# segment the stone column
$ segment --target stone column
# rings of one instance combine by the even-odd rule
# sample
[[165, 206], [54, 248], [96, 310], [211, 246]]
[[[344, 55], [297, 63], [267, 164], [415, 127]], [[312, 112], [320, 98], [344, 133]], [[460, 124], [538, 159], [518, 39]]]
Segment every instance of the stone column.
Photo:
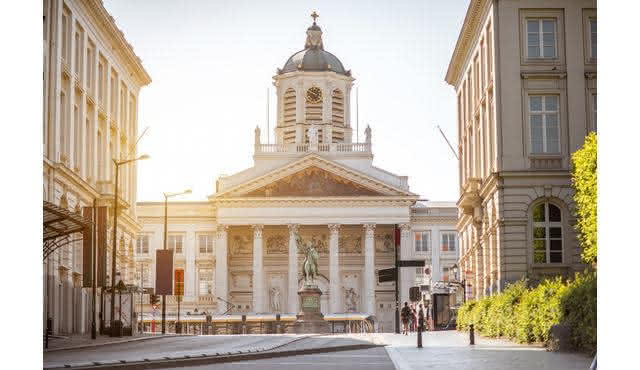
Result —
[[365, 224], [364, 227], [365, 231], [364, 246], [364, 277], [363, 281], [364, 295], [364, 312], [370, 315], [375, 315], [376, 311], [375, 306], [375, 274], [374, 270], [375, 262], [374, 233], [375, 229], [375, 224]]
[[263, 244], [263, 225], [252, 225], [254, 238], [253, 241], [253, 296], [253, 311], [258, 313], [265, 311], [264, 304], [264, 291]]
[[[217, 230], [217, 238], [215, 247], [216, 251], [215, 284], [215, 295], [228, 301], [228, 277], [227, 254], [228, 249], [227, 242], [228, 225], [218, 225]], [[220, 315], [226, 311], [227, 304], [223, 301], [217, 300], [217, 311]]]
[[339, 232], [340, 224], [329, 224], [328, 226], [330, 231], [329, 246], [329, 278], [330, 282], [329, 291], [329, 300], [330, 302], [329, 313], [335, 313], [343, 311], [341, 303], [341, 294], [340, 290], [341, 284], [339, 266]]
[[289, 250], [288, 254], [289, 258], [288, 281], [288, 313], [298, 313], [298, 297], [297, 293], [298, 289], [298, 281], [297, 252], [296, 235], [299, 226], [296, 224], [288, 224], [289, 234]]
[[191, 300], [196, 299], [197, 294], [196, 285], [196, 254], [197, 249], [195, 233], [193, 224], [192, 224], [187, 232], [183, 248], [184, 248], [184, 252], [186, 263], [184, 274], [184, 295], [187, 300]]
[[[411, 254], [411, 250], [412, 246], [411, 241], [411, 228], [410, 224], [401, 224], [400, 227], [401, 231], [400, 252], [400, 259], [404, 260], [408, 259]], [[399, 277], [399, 281], [396, 283], [399, 284], [400, 300], [401, 300], [400, 304], [403, 305], [405, 301], [409, 301], [410, 272], [408, 268], [400, 268]]]

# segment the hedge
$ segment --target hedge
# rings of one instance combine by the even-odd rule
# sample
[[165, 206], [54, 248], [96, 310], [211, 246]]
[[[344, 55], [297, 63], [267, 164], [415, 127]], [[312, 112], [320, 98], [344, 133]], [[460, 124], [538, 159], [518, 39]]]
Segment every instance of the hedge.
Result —
[[488, 337], [505, 337], [523, 343], [548, 342], [551, 326], [558, 324], [567, 324], [571, 329], [572, 343], [578, 349], [594, 352], [596, 348], [596, 272], [590, 271], [582, 274], [578, 273], [572, 281], [563, 281], [561, 277], [540, 282], [536, 287], [528, 288], [527, 281], [523, 279], [507, 286], [503, 292], [483, 299], [468, 301], [458, 310], [457, 323], [458, 330], [467, 330], [472, 322], [475, 331]]
[[575, 190], [574, 198], [576, 205], [577, 222], [576, 227], [580, 239], [580, 243], [583, 248], [582, 258], [586, 263], [591, 264], [597, 263], [597, 135], [593, 132], [586, 136], [583, 147], [572, 154], [572, 184]]

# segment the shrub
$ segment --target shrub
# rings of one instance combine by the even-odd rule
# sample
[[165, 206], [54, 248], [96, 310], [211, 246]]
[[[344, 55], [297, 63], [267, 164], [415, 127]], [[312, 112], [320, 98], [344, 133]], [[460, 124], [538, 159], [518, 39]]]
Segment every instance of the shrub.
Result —
[[594, 264], [597, 262], [597, 138], [596, 134], [592, 132], [585, 139], [584, 147], [572, 154], [572, 181], [575, 192], [574, 199], [576, 203], [577, 222], [576, 227], [583, 250], [582, 257], [585, 263]]
[[548, 342], [551, 326], [558, 324], [566, 324], [571, 327], [573, 344], [578, 348], [594, 351], [596, 347], [596, 274], [592, 273], [577, 274], [573, 281], [563, 281], [560, 277], [542, 281], [536, 287], [528, 288], [524, 279], [507, 286], [503, 293], [482, 299], [467, 302], [458, 310], [457, 326], [458, 330], [468, 330], [470, 324], [474, 324], [475, 330], [480, 334], [491, 337], [506, 337], [521, 342]]

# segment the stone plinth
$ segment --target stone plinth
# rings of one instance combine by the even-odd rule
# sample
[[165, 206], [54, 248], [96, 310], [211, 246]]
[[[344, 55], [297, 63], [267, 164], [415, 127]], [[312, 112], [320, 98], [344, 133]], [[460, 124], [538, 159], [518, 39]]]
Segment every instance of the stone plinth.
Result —
[[321, 290], [316, 285], [306, 285], [297, 292], [300, 298], [300, 307], [301, 311], [297, 314], [297, 320], [294, 326], [294, 332], [297, 334], [320, 333], [329, 333], [329, 324], [325, 321], [320, 309], [320, 297], [322, 294]]

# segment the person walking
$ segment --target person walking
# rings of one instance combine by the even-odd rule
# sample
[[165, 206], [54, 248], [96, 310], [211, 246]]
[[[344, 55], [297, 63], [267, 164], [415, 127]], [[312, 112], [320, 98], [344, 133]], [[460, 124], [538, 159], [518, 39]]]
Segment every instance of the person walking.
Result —
[[405, 301], [404, 305], [402, 308], [401, 312], [401, 316], [403, 328], [403, 333], [401, 334], [408, 335], [407, 330], [408, 332], [409, 317], [411, 312], [407, 302]]

